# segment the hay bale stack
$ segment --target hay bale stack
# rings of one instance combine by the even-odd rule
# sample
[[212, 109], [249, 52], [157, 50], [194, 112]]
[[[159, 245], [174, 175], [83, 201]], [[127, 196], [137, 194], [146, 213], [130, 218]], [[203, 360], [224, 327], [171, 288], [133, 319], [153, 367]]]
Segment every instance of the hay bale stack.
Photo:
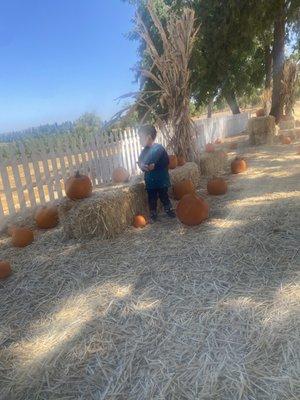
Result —
[[173, 185], [182, 181], [183, 180], [188, 179], [192, 181], [195, 187], [198, 187], [200, 183], [200, 173], [199, 168], [197, 164], [193, 162], [188, 162], [183, 166], [169, 171], [170, 175], [171, 183]]
[[279, 123], [279, 127], [281, 130], [294, 129], [295, 127], [295, 120], [293, 116], [284, 116], [283, 119], [281, 119]]
[[228, 165], [228, 158], [227, 154], [222, 151], [216, 151], [212, 153], [205, 153], [201, 154], [200, 159], [200, 169], [201, 175], [210, 176], [217, 175], [224, 172], [227, 169]]
[[274, 142], [274, 138], [276, 134], [276, 130], [275, 119], [274, 117], [269, 115], [264, 117], [257, 117], [251, 118], [248, 122], [248, 126], [247, 128], [249, 136], [249, 140], [251, 145], [256, 145], [271, 144]]
[[[133, 218], [136, 214], [148, 214], [148, 210], [147, 197], [143, 180], [141, 176], [133, 179], [131, 182], [119, 185], [112, 185], [96, 189], [91, 197], [80, 201], [74, 201], [67, 199], [61, 201], [59, 207], [60, 220], [63, 228], [64, 237], [78, 239], [85, 238], [98, 237], [102, 239], [114, 238], [132, 224]], [[191, 179], [197, 187], [199, 184], [199, 175], [198, 166], [194, 163], [187, 163], [185, 166], [177, 168], [170, 172], [172, 182], [177, 182], [183, 179]]]

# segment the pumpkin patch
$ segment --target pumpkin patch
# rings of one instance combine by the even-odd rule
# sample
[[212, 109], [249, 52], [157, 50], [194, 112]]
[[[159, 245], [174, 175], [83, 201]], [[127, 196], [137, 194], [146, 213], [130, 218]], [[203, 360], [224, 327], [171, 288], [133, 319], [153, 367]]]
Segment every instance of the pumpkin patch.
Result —
[[51, 229], [58, 225], [59, 219], [59, 217], [57, 207], [53, 206], [45, 206], [43, 207], [42, 207], [36, 212], [35, 217], [35, 221], [38, 228], [43, 229]]
[[78, 170], [75, 175], [76, 176], [71, 177], [66, 181], [65, 185], [65, 189], [66, 195], [69, 199], [74, 200], [78, 200], [86, 198], [91, 196], [92, 192], [92, 183], [89, 177], [85, 175], [81, 175]]
[[10, 276], [12, 272], [11, 267], [9, 262], [5, 261], [0, 261], [0, 279], [5, 279]]
[[208, 218], [209, 214], [209, 206], [205, 200], [198, 196], [194, 194], [187, 194], [178, 203], [176, 211], [178, 219], [185, 225], [189, 226], [193, 226], [198, 225]]
[[18, 247], [22, 248], [27, 246], [31, 244], [34, 240], [34, 236], [33, 231], [27, 228], [17, 227], [13, 230], [12, 237], [12, 244], [14, 247]]
[[179, 200], [184, 196], [188, 194], [192, 194], [195, 193], [195, 187], [192, 181], [190, 180], [184, 180], [175, 184], [174, 183], [173, 190], [174, 198], [177, 200]]

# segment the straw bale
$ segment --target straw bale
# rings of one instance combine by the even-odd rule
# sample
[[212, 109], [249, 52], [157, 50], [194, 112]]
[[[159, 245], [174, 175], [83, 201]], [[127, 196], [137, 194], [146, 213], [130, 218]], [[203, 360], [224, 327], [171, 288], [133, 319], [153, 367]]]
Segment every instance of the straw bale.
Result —
[[295, 120], [293, 116], [285, 116], [279, 123], [279, 127], [284, 130], [287, 129], [291, 129], [295, 128]]
[[271, 144], [274, 142], [274, 138], [276, 134], [276, 130], [275, 119], [274, 117], [269, 115], [264, 117], [256, 117], [252, 118], [248, 121], [248, 125], [247, 129], [248, 131], [250, 144], [255, 145]]
[[[99, 237], [103, 239], [112, 238], [116, 236], [132, 224], [133, 217], [137, 214], [148, 214], [147, 198], [144, 184], [142, 176], [133, 179], [131, 182], [120, 185], [112, 185], [96, 189], [90, 198], [75, 202], [67, 199], [62, 200], [59, 206], [60, 219], [63, 227], [63, 233], [66, 238], [75, 238], [77, 239], [95, 237]], [[175, 170], [170, 171], [171, 181], [174, 183], [184, 179], [191, 179], [197, 187], [199, 184], [199, 173], [198, 166], [194, 163], [187, 163], [185, 166], [176, 168]]]
[[225, 172], [228, 166], [228, 157], [226, 153], [222, 151], [214, 151], [216, 152], [208, 153], [206, 152], [200, 155], [200, 169], [201, 175], [210, 176], [217, 175]]

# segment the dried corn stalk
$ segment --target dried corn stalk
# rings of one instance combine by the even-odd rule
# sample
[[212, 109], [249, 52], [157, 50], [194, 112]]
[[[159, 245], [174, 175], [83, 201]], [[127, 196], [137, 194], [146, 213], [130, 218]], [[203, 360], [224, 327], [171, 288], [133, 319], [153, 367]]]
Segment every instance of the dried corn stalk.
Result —
[[290, 116], [293, 114], [293, 110], [296, 100], [296, 84], [299, 77], [298, 64], [294, 61], [290, 60], [285, 63], [283, 73], [283, 88], [284, 106], [285, 114]]
[[[138, 32], [146, 44], [146, 51], [152, 60], [152, 64], [151, 68], [142, 70], [140, 74], [156, 83], [157, 89], [154, 93], [158, 99], [156, 104], [149, 105], [146, 100], [153, 93], [145, 90], [140, 92], [137, 100], [137, 104], [146, 107], [148, 116], [150, 114], [154, 115], [158, 125], [168, 144], [168, 147], [178, 155], [182, 155], [191, 160], [196, 158], [195, 147], [193, 143], [193, 124], [189, 114], [190, 92], [190, 72], [189, 65], [193, 47], [195, 42], [197, 31], [195, 27], [195, 19], [194, 10], [187, 8], [184, 9], [180, 16], [170, 11], [169, 20], [164, 28], [156, 13], [151, 0], [147, 5], [148, 11], [159, 34], [161, 39], [163, 49], [161, 52], [151, 38], [151, 34], [146, 26], [143, 22], [141, 16], [137, 15], [137, 22]], [[159, 103], [167, 113], [161, 116], [157, 110], [161, 107], [156, 107]]]

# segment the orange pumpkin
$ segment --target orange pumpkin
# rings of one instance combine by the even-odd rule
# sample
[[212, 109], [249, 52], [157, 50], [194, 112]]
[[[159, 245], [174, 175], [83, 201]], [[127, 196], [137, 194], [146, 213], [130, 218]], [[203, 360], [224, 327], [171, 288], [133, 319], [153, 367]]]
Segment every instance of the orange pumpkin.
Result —
[[76, 174], [68, 179], [65, 184], [65, 188], [66, 196], [72, 200], [77, 200], [86, 198], [91, 196], [92, 192], [92, 183], [89, 177], [85, 175], [81, 175], [77, 170]]
[[292, 143], [292, 141], [290, 137], [288, 136], [283, 136], [281, 139], [281, 143], [285, 145], [288, 145]]
[[207, 190], [210, 195], [224, 195], [226, 192], [227, 194], [228, 187], [227, 182], [222, 178], [214, 178], [210, 180], [207, 185]]
[[175, 169], [178, 165], [178, 160], [176, 155], [169, 155], [169, 169]]
[[184, 180], [175, 184], [174, 183], [173, 190], [174, 197], [176, 200], [180, 200], [184, 195], [189, 194], [195, 193], [195, 187], [192, 181], [190, 180]]
[[215, 151], [215, 148], [213, 144], [212, 143], [208, 143], [206, 146], [206, 152], [211, 153]]
[[133, 226], [136, 228], [144, 228], [147, 224], [146, 218], [142, 215], [137, 215], [134, 217]]
[[15, 247], [25, 247], [29, 245], [33, 242], [34, 238], [34, 236], [33, 231], [27, 228], [17, 227], [13, 230], [12, 237], [12, 245]]
[[0, 279], [4, 279], [11, 275], [12, 272], [11, 267], [9, 262], [5, 261], [0, 261]]
[[186, 160], [184, 156], [177, 156], [178, 164], [178, 166], [182, 166], [186, 164]]
[[266, 115], [266, 113], [264, 109], [258, 109], [256, 112], [256, 117], [262, 117]]
[[208, 218], [209, 214], [209, 205], [200, 197], [194, 194], [187, 194], [180, 200], [177, 206], [176, 212], [179, 220], [184, 224], [190, 226], [198, 225]]
[[112, 179], [114, 183], [123, 183], [128, 181], [130, 177], [130, 175], [128, 171], [124, 168], [123, 167], [119, 167], [114, 170], [112, 175]]
[[44, 206], [40, 208], [36, 211], [35, 217], [35, 221], [38, 228], [43, 229], [51, 229], [58, 225], [59, 219], [58, 211], [57, 207], [53, 206]]
[[246, 171], [247, 169], [247, 165], [246, 161], [241, 158], [237, 157], [236, 159], [232, 161], [231, 166], [231, 172], [234, 174], [238, 174]]

